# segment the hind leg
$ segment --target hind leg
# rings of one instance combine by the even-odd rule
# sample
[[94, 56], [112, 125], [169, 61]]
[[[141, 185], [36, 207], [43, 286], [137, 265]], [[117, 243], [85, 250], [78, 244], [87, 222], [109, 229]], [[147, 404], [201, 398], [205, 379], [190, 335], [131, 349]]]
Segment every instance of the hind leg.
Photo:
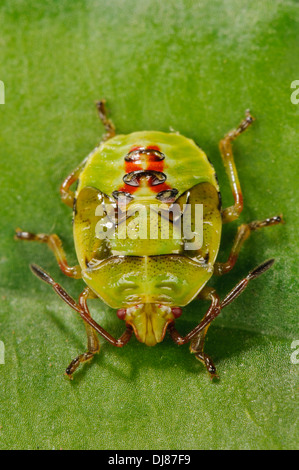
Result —
[[232, 148], [232, 142], [243, 132], [247, 129], [254, 120], [249, 111], [246, 111], [246, 118], [241, 122], [237, 128], [229, 132], [219, 143], [219, 147], [221, 155], [229, 180], [235, 203], [222, 211], [223, 223], [230, 222], [238, 218], [243, 209], [243, 197], [242, 192], [234, 159]]
[[[88, 155], [64, 180], [60, 187], [60, 193], [62, 201], [67, 205], [73, 209], [75, 198], [75, 194], [70, 188], [79, 178], [80, 174], [85, 166], [86, 162], [90, 155]], [[106, 101], [103, 99], [95, 103], [98, 111], [99, 117], [103, 124], [106, 131], [106, 133], [102, 138], [102, 142], [103, 142], [111, 138], [115, 135], [115, 127], [112, 121], [108, 118], [105, 105]]]
[[105, 141], [115, 136], [115, 127], [113, 123], [108, 117], [108, 115], [106, 109], [106, 101], [107, 100], [103, 99], [95, 103], [98, 111], [99, 117], [105, 127], [106, 133], [102, 138], [102, 141]]

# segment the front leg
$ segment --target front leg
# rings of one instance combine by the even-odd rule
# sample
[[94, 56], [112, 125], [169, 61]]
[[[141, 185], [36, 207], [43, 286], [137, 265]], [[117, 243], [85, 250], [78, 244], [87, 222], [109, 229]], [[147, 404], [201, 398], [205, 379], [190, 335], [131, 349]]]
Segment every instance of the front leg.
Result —
[[[87, 335], [87, 352], [81, 354], [71, 361], [69, 365], [66, 370], [66, 374], [70, 379], [74, 378], [72, 376], [81, 363], [84, 363], [92, 359], [96, 353], [100, 352], [100, 344], [96, 332], [92, 326], [83, 319]], [[90, 289], [87, 286], [81, 294], [79, 298], [79, 304], [84, 312], [91, 318], [91, 316], [87, 304], [87, 299], [95, 297]]]
[[[208, 323], [206, 327], [195, 336], [191, 340], [189, 349], [195, 356], [206, 368], [209, 374], [211, 379], [218, 378], [215, 365], [212, 360], [204, 351], [205, 336], [211, 323]], [[207, 287], [205, 287], [199, 295], [198, 297], [207, 300], [211, 300], [211, 305], [204, 317], [202, 321], [209, 320], [214, 315], [214, 312], [220, 312], [220, 300], [218, 295], [215, 289]]]
[[185, 344], [191, 341], [190, 349], [197, 359], [204, 363], [211, 377], [212, 378], [216, 376], [216, 370], [214, 365], [210, 358], [203, 351], [205, 337], [207, 330], [211, 323], [220, 313], [222, 309], [228, 305], [240, 295], [245, 289], [250, 281], [256, 278], [268, 270], [273, 264], [275, 260], [271, 259], [266, 261], [253, 270], [230, 291], [221, 302], [215, 290], [204, 288], [202, 292], [203, 298], [211, 298], [211, 305], [200, 323], [184, 337], [181, 336], [176, 329], [173, 322], [168, 325], [168, 330], [174, 342], [179, 345]]
[[78, 305], [73, 298], [63, 289], [61, 285], [54, 281], [52, 277], [37, 265], [30, 265], [31, 269], [34, 274], [43, 281], [50, 285], [53, 289], [62, 299], [66, 303], [74, 310], [79, 313], [84, 322], [86, 328], [88, 339], [88, 351], [80, 355], [74, 360], [70, 364], [66, 370], [66, 373], [71, 379], [74, 372], [80, 364], [89, 360], [99, 351], [100, 346], [95, 332], [97, 332], [114, 346], [119, 347], [123, 347], [131, 338], [133, 331], [130, 325], [126, 325], [126, 329], [120, 338], [116, 339], [103, 328], [91, 317], [86, 301], [89, 296], [90, 299], [93, 295], [89, 288], [85, 289], [80, 296]]
[[198, 327], [190, 332], [189, 334], [184, 337], [180, 336], [174, 326], [174, 323], [170, 324], [168, 328], [172, 338], [178, 345], [186, 343], [190, 341], [190, 351], [206, 368], [212, 380], [214, 377], [218, 378], [216, 371], [216, 368], [212, 360], [204, 351], [205, 336], [212, 321], [221, 311], [219, 297], [215, 289], [207, 287], [205, 287], [201, 292], [198, 297], [207, 300], [211, 300], [211, 304], [199, 325], [203, 325], [198, 332], [195, 331]]

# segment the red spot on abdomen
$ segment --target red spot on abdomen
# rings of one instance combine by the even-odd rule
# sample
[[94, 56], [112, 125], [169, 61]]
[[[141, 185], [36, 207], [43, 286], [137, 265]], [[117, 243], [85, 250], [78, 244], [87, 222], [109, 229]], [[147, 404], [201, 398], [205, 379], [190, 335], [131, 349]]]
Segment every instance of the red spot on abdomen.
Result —
[[126, 192], [132, 194], [138, 190], [140, 188], [137, 186], [133, 186], [126, 184], [125, 184], [119, 188], [119, 191]]
[[140, 162], [128, 161], [126, 161], [125, 164], [125, 172], [126, 174], [134, 171], [142, 170], [143, 168]]
[[163, 191], [171, 189], [171, 186], [166, 183], [163, 183], [155, 186], [151, 186], [151, 188], [150, 188], [153, 192], [158, 193], [162, 191]]
[[[159, 146], [154, 144], [155, 145], [149, 145], [146, 147], [137, 146], [133, 146], [128, 153], [125, 158], [124, 170], [126, 175], [133, 172], [138, 171], [152, 171], [164, 173], [163, 172], [165, 165], [165, 156], [161, 151]], [[147, 182], [148, 187], [154, 192], [157, 193], [171, 188], [168, 184], [164, 182], [160, 184], [153, 185], [148, 177]], [[126, 183], [118, 190], [127, 192], [132, 194], [137, 190], [139, 186], [132, 186]]]

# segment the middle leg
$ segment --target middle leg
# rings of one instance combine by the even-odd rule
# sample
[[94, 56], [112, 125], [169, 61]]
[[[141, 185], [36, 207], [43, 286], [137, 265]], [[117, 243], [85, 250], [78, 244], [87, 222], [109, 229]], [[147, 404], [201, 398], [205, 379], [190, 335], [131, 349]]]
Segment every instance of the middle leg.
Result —
[[239, 253], [241, 248], [243, 244], [248, 238], [252, 232], [261, 228], [279, 224], [284, 222], [283, 221], [282, 215], [274, 216], [275, 217], [268, 218], [262, 221], [255, 221], [248, 224], [242, 224], [239, 228], [232, 247], [228, 260], [225, 262], [216, 262], [214, 266], [214, 275], [222, 275], [230, 271], [234, 266], [238, 258]]
[[69, 266], [67, 262], [65, 253], [60, 238], [55, 234], [50, 235], [42, 234], [36, 234], [29, 232], [25, 232], [18, 228], [16, 230], [15, 239], [19, 240], [28, 241], [35, 241], [47, 244], [54, 254], [60, 268], [64, 274], [70, 277], [77, 279], [81, 279], [81, 269], [79, 265], [73, 266], [74, 267]]

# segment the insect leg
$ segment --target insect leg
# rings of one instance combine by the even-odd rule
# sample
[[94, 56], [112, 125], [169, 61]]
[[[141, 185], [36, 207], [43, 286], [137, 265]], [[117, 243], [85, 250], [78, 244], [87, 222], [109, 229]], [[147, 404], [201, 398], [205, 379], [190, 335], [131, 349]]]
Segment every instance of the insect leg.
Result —
[[[206, 327], [197, 335], [193, 337], [190, 343], [190, 352], [194, 354], [196, 358], [203, 363], [210, 375], [210, 378], [213, 379], [214, 377], [218, 378], [216, 371], [216, 368], [212, 360], [204, 351], [204, 347], [205, 337], [209, 327], [211, 323], [208, 323]], [[209, 319], [211, 315], [218, 311], [218, 309], [220, 313], [220, 300], [218, 295], [215, 289], [207, 287], [205, 287], [200, 294], [199, 297], [206, 300], [211, 300], [211, 305], [204, 317], [203, 320]]]
[[55, 256], [60, 268], [64, 274], [70, 277], [77, 279], [81, 278], [81, 269], [79, 265], [71, 267], [67, 264], [65, 252], [64, 252], [60, 238], [55, 234], [50, 235], [42, 234], [34, 234], [29, 232], [25, 232], [18, 228], [16, 230], [15, 239], [19, 240], [30, 241], [36, 241], [42, 243], [46, 243], [53, 252]]
[[215, 289], [209, 287], [205, 287], [200, 294], [199, 297], [207, 300], [211, 300], [211, 304], [199, 325], [184, 337], [181, 337], [175, 328], [173, 322], [169, 325], [168, 329], [172, 338], [176, 344], [180, 345], [190, 342], [190, 352], [194, 354], [196, 358], [204, 364], [212, 379], [217, 376], [216, 368], [211, 358], [203, 351], [204, 347], [205, 336], [212, 321], [221, 311], [219, 297]]
[[[206, 327], [197, 335], [192, 338], [189, 349], [191, 353], [193, 353], [198, 360], [201, 361], [206, 368], [212, 380], [214, 377], [218, 378], [215, 365], [212, 360], [204, 351], [204, 347], [205, 337], [209, 327], [211, 323], [208, 323]], [[211, 300], [211, 305], [204, 317], [203, 320], [209, 319], [211, 315], [218, 311], [218, 309], [220, 313], [220, 300], [218, 295], [215, 289], [207, 287], [206, 286], [200, 294], [200, 297], [206, 300]]]
[[80, 165], [73, 170], [65, 179], [62, 183], [60, 187], [60, 192], [61, 198], [64, 203], [72, 208], [73, 208], [75, 199], [75, 193], [69, 189], [72, 185], [74, 183], [78, 180], [79, 176], [83, 169], [86, 163], [88, 157], [86, 157], [80, 164]]
[[249, 111], [246, 111], [246, 115], [245, 119], [241, 122], [237, 128], [231, 131], [220, 141], [219, 146], [220, 151], [222, 158], [229, 180], [232, 192], [234, 197], [235, 203], [234, 205], [227, 208], [222, 211], [223, 223], [230, 222], [238, 218], [243, 208], [243, 199], [242, 192], [234, 159], [232, 148], [232, 142], [244, 131], [245, 131], [254, 120]]
[[106, 100], [103, 99], [95, 103], [98, 111], [99, 117], [105, 127], [106, 133], [102, 138], [102, 141], [106, 141], [111, 138], [115, 136], [115, 127], [112, 121], [107, 117], [107, 113], [105, 103], [106, 105]]
[[274, 216], [275, 217], [268, 218], [262, 221], [255, 221], [248, 224], [242, 224], [238, 229], [236, 236], [234, 240], [232, 249], [230, 253], [227, 261], [222, 263], [217, 261], [214, 266], [214, 275], [221, 275], [226, 273], [230, 271], [234, 266], [238, 258], [239, 253], [242, 246], [245, 241], [250, 236], [251, 232], [261, 228], [270, 226], [275, 225], [280, 223], [284, 223], [282, 215]]
[[[190, 349], [200, 361], [204, 363], [211, 376], [212, 377], [216, 375], [216, 370], [214, 364], [207, 355], [207, 361], [203, 352], [204, 338], [210, 324], [220, 313], [222, 309], [228, 305], [240, 295], [245, 289], [250, 281], [256, 278], [268, 270], [273, 264], [275, 260], [271, 259], [266, 261], [253, 270], [232, 289], [220, 303], [216, 290], [211, 289], [205, 293], [203, 289], [204, 298], [211, 298], [211, 304], [206, 314], [200, 323], [184, 337], [180, 336], [174, 325], [174, 322], [169, 324], [168, 328], [170, 335], [175, 343], [179, 345], [185, 344], [191, 341]], [[197, 348], [199, 353], [197, 356]]]
[[[74, 169], [64, 180], [60, 187], [60, 192], [61, 198], [64, 203], [72, 208], [74, 205], [75, 195], [73, 191], [69, 188], [78, 180], [79, 176], [83, 169], [89, 156], [81, 162], [79, 166]], [[115, 135], [115, 127], [111, 120], [107, 116], [105, 104], [106, 100], [102, 100], [96, 103], [99, 116], [104, 126], [107, 133], [103, 136], [102, 141], [106, 141]]]
[[[87, 335], [87, 352], [81, 354], [71, 361], [69, 365], [66, 370], [66, 374], [71, 380], [73, 374], [80, 364], [90, 360], [94, 357], [94, 355], [100, 351], [100, 344], [96, 333], [93, 327], [83, 319]], [[83, 311], [91, 318], [91, 316], [87, 304], [87, 298], [95, 297], [87, 286], [81, 294], [79, 298], [79, 304]]]
[[[72, 308], [79, 313], [84, 322], [89, 327], [87, 331], [88, 339], [88, 344], [91, 349], [84, 358], [78, 361], [78, 365], [74, 368], [76, 369], [80, 362], [84, 362], [92, 357], [87, 355], [91, 352], [93, 356], [98, 350], [98, 341], [95, 335], [91, 331], [90, 327], [97, 332], [113, 345], [117, 347], [123, 347], [131, 338], [133, 331], [130, 325], [126, 325], [126, 329], [122, 335], [117, 340], [113, 337], [96, 322], [91, 316], [86, 303], [87, 297], [92, 297], [91, 291], [90, 293], [88, 288], [84, 290], [79, 299], [79, 304], [77, 304], [73, 298], [47, 273], [43, 269], [36, 265], [31, 265], [30, 267], [33, 273], [42, 280], [52, 286], [54, 290], [62, 299], [65, 302]], [[71, 370], [68, 374], [68, 369], [72, 366], [72, 362], [67, 370], [68, 376], [72, 374]]]

